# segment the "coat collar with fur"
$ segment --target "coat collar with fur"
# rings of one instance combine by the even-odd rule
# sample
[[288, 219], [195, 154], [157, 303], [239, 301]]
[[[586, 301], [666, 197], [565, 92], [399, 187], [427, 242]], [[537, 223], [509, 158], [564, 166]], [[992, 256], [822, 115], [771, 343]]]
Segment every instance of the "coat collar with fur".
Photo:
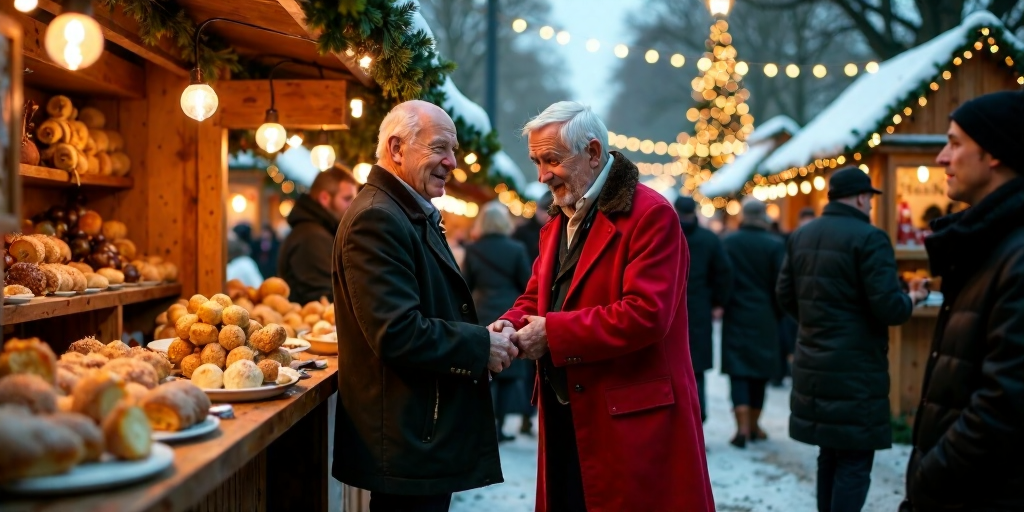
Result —
[[[621, 213], [628, 213], [632, 207], [632, 201], [636, 188], [639, 183], [639, 171], [635, 165], [619, 152], [613, 150], [610, 154], [613, 159], [611, 170], [596, 203], [598, 210], [608, 216]], [[549, 210], [549, 214], [553, 217], [562, 213], [560, 207], [553, 204]]]

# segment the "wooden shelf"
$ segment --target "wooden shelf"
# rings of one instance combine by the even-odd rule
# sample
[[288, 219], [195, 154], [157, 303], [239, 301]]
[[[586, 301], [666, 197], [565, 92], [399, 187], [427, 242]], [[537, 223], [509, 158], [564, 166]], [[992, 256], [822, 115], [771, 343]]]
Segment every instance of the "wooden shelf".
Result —
[[912, 317], [919, 318], [937, 318], [942, 307], [938, 306], [922, 306], [913, 308]]
[[71, 297], [53, 297], [37, 298], [26, 304], [20, 305], [3, 305], [2, 325], [9, 325], [64, 316], [148, 301], [181, 295], [181, 285], [176, 283], [152, 286], [127, 287], [117, 291], [107, 291]]
[[927, 252], [924, 247], [918, 246], [895, 246], [895, 256], [897, 260], [928, 260]]
[[131, 189], [134, 183], [132, 177], [124, 177], [90, 174], [80, 175], [78, 180], [69, 172], [58, 169], [20, 164], [19, 173], [22, 179], [23, 184], [53, 187], [78, 187], [80, 179], [81, 186], [87, 186], [126, 189]]

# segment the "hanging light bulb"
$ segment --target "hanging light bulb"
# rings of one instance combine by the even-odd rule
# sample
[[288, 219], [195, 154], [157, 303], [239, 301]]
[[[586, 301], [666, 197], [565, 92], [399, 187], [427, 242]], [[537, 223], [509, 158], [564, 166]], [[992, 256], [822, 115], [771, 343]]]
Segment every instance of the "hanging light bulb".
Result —
[[369, 55], [366, 55], [359, 59], [358, 64], [359, 62], [359, 66], [365, 70], [369, 69], [370, 66], [373, 60]]
[[354, 176], [359, 183], [362, 184], [366, 183], [368, 176], [372, 169], [372, 165], [368, 163], [359, 163], [353, 168], [353, 172]]
[[328, 142], [327, 133], [322, 127], [318, 136], [317, 145], [311, 151], [311, 161], [321, 172], [333, 166], [336, 160], [336, 153], [333, 147]]
[[296, 133], [287, 139], [287, 145], [291, 148], [297, 147], [303, 143], [303, 139], [301, 135]]
[[731, 0], [709, 0], [708, 2], [710, 13], [714, 16], [728, 16], [731, 5]]
[[44, 42], [47, 53], [52, 61], [65, 68], [73, 71], [87, 67], [96, 62], [102, 54], [104, 46], [104, 39], [100, 26], [92, 17], [91, 3], [87, 0], [69, 0], [66, 5], [63, 13], [52, 20], [47, 28]]
[[256, 141], [258, 146], [265, 151], [269, 153], [274, 153], [280, 150], [286, 142], [286, 132], [283, 126], [278, 123], [278, 115], [276, 110], [272, 108], [266, 111], [265, 121], [259, 128], [256, 133]]
[[35, 9], [38, 4], [38, 0], [15, 0], [14, 5], [15, 9], [21, 12], [29, 12]]
[[240, 194], [235, 194], [231, 200], [231, 205], [233, 210], [237, 213], [243, 213], [247, 209], [248, 203], [247, 198]]
[[197, 121], [202, 121], [212, 116], [215, 112], [218, 106], [219, 102], [218, 96], [211, 86], [203, 81], [201, 72], [199, 68], [194, 68], [190, 74], [190, 84], [183, 92], [181, 96], [180, 104], [183, 111], [187, 116]]
[[351, 112], [351, 116], [354, 118], [360, 118], [363, 113], [363, 100], [356, 98], [351, 100], [350, 104]]
[[930, 169], [926, 166], [920, 166], [917, 170], [917, 178], [920, 183], [927, 183], [930, 178]]

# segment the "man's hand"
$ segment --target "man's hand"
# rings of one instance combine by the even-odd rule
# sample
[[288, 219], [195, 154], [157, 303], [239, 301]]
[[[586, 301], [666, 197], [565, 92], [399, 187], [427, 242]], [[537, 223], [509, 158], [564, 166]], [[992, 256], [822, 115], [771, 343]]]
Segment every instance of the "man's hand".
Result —
[[488, 326], [487, 328], [490, 332], [506, 334], [511, 337], [511, 335], [515, 333], [515, 330], [513, 325], [510, 321], [506, 320], [497, 320]]
[[548, 341], [546, 331], [546, 318], [537, 316], [526, 316], [527, 325], [512, 336], [512, 340], [520, 350], [520, 357], [527, 359], [534, 360], [541, 358], [544, 354], [548, 352]]
[[490, 331], [490, 353], [487, 368], [494, 373], [499, 373], [510, 366], [511, 361], [518, 356], [519, 351], [515, 345], [511, 342], [509, 334], [501, 333]]

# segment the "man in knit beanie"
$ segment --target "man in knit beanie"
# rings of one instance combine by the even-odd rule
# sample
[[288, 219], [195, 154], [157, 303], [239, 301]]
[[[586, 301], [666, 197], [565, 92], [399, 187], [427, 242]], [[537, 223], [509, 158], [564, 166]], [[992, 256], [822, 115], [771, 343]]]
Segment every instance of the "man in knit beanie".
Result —
[[900, 510], [922, 511], [1024, 511], [1024, 392], [1024, 176], [1024, 92], [996, 92], [965, 102], [951, 116], [947, 142], [936, 162], [946, 167], [949, 198], [970, 204], [968, 210], [932, 221], [933, 234], [925, 242], [932, 274], [942, 277], [941, 289], [944, 300], [935, 329], [935, 335], [922, 386], [922, 399], [916, 413], [912, 452], [906, 477], [907, 497]]

